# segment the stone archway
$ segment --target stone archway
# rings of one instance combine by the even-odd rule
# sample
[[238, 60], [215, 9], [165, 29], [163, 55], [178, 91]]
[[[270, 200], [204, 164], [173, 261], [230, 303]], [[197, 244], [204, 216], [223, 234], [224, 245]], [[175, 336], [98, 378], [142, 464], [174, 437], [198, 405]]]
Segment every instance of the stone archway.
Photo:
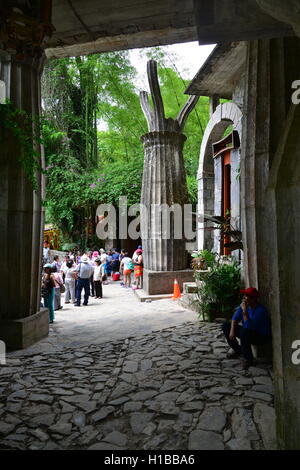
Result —
[[198, 249], [214, 249], [214, 231], [204, 230], [210, 224], [203, 221], [203, 214], [215, 215], [215, 196], [216, 192], [222, 190], [218, 187], [215, 187], [215, 172], [221, 170], [217, 167], [215, 168], [212, 152], [212, 144], [221, 139], [227, 127], [232, 123], [233, 127], [238, 133], [241, 141], [242, 121], [243, 116], [239, 107], [234, 103], [228, 102], [218, 106], [212, 116], [205, 130], [201, 145], [197, 178], [198, 180], [198, 222], [197, 239]]

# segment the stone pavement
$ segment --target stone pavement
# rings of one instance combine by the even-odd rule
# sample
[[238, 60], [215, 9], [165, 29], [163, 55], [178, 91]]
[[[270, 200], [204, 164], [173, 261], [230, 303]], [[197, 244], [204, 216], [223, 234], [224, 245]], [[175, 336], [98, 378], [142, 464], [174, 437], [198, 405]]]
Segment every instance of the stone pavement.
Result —
[[[164, 328], [159, 331], [136, 335], [121, 339], [108, 337], [106, 342], [91, 343], [78, 336], [73, 343], [70, 337], [65, 346], [57, 340], [58, 332], [54, 342], [41, 341], [44, 346], [39, 351], [35, 348], [8, 354], [7, 366], [0, 366], [0, 449], [47, 449], [162, 450], [275, 449], [275, 430], [271, 365], [262, 363], [246, 372], [242, 370], [239, 361], [226, 359], [225, 355], [228, 350], [218, 324], [200, 323], [194, 320]], [[151, 306], [153, 312], [160, 307], [156, 301]], [[134, 309], [132, 294], [126, 293]], [[178, 304], [169, 308], [180, 310]]]
[[119, 282], [113, 282], [103, 286], [104, 299], [89, 298], [88, 306], [75, 307], [71, 304], [62, 303], [63, 309], [55, 312], [55, 321], [50, 327], [49, 336], [33, 346], [27, 349], [25, 353], [62, 350], [68, 347], [78, 347], [93, 344], [100, 344], [111, 340], [127, 338], [131, 336], [142, 335], [168, 327], [178, 325], [190, 321], [196, 321], [197, 314], [188, 309], [181, 306], [179, 302], [168, 299], [147, 303], [139, 302], [131, 289], [125, 289], [121, 287]]

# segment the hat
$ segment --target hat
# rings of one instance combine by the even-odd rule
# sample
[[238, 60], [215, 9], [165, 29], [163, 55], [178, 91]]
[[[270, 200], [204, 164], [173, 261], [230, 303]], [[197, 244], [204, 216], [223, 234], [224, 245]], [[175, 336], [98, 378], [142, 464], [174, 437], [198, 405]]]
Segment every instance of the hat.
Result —
[[250, 287], [244, 290], [240, 290], [240, 292], [248, 296], [257, 298], [257, 297], [261, 296], [260, 295], [257, 289], [253, 287]]
[[105, 253], [105, 251], [102, 247], [100, 250], [101, 253]]
[[100, 254], [99, 253], [98, 251], [94, 251], [92, 255], [92, 257], [96, 257]]
[[140, 245], [139, 244], [138, 249], [142, 249], [142, 246]]
[[81, 258], [81, 261], [84, 263], [88, 263], [89, 261], [89, 259], [87, 255], [83, 255]]
[[53, 264], [48, 263], [43, 266], [44, 270], [46, 268], [51, 268], [51, 270], [53, 266], [51, 265]]
[[143, 250], [141, 249], [137, 249], [136, 252], [138, 254], [143, 252]]

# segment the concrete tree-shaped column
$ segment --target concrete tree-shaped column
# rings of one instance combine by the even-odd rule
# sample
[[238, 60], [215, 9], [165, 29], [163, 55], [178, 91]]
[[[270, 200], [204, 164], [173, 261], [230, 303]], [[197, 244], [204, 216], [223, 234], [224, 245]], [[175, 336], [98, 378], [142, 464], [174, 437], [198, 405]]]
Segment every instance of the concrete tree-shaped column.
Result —
[[[148, 78], [153, 104], [153, 109], [150, 105], [147, 92], [141, 92], [140, 99], [142, 108], [148, 123], [149, 132], [141, 137], [144, 144], [144, 167], [141, 202], [146, 209], [145, 213], [141, 212], [141, 228], [144, 253], [144, 267], [149, 270], [156, 271], [173, 271], [182, 270], [187, 267], [187, 260], [183, 228], [183, 207], [188, 201], [188, 197], [183, 157], [183, 147], [186, 137], [182, 132], [186, 119], [198, 100], [198, 96], [190, 97], [175, 119], [165, 117], [164, 108], [159, 86], [157, 74], [157, 63], [151, 59], [147, 65]], [[169, 229], [167, 223], [167, 205], [170, 209], [174, 205], [182, 209], [173, 214], [171, 209]], [[182, 227], [182, 236], [179, 235]]]

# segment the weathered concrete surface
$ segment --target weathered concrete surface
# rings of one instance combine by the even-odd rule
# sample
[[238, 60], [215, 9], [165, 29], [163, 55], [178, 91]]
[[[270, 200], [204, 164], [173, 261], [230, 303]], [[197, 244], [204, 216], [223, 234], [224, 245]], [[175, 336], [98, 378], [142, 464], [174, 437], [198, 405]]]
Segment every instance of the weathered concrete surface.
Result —
[[35, 314], [21, 319], [13, 320], [0, 320], [0, 340], [4, 341], [8, 350], [13, 350], [25, 348], [39, 341], [48, 335], [49, 331], [49, 313], [48, 309], [41, 308], [39, 312]]
[[174, 280], [177, 279], [181, 292], [183, 291], [183, 282], [192, 282], [194, 279], [193, 270], [167, 271], [153, 271], [144, 269], [143, 276], [143, 288], [147, 294], [152, 295], [165, 294], [169, 294], [173, 293], [174, 284]]
[[8, 354], [7, 366], [0, 367], [0, 449], [92, 449], [116, 450], [121, 449], [153, 450], [240, 449], [265, 449], [269, 438], [264, 436], [264, 412], [269, 426], [274, 428], [272, 391], [268, 389], [255, 398], [249, 396], [262, 377], [271, 381], [271, 372], [269, 364], [261, 364], [244, 372], [239, 361], [224, 359], [228, 349], [218, 325], [190, 322], [183, 325], [170, 327], [154, 333], [97, 344], [72, 345], [71, 340], [57, 352], [50, 344], [47, 350], [37, 353], [32, 350]]
[[224, 0], [216, 0], [212, 2], [208, 0], [198, 1], [187, 0], [179, 3], [175, 0], [169, 0], [168, 2], [152, 1], [115, 0], [113, 4], [106, 0], [102, 0], [101, 5], [95, 0], [89, 0], [84, 3], [74, 0], [71, 7], [68, 2], [53, 1], [53, 23], [55, 29], [51, 38], [47, 38], [45, 45], [48, 57], [62, 57], [141, 47], [153, 46], [191, 41], [198, 39], [200, 44], [210, 44], [240, 40], [245, 40], [268, 37], [277, 37], [294, 33], [285, 17], [277, 16], [273, 8], [271, 13], [260, 8], [254, 1]]

